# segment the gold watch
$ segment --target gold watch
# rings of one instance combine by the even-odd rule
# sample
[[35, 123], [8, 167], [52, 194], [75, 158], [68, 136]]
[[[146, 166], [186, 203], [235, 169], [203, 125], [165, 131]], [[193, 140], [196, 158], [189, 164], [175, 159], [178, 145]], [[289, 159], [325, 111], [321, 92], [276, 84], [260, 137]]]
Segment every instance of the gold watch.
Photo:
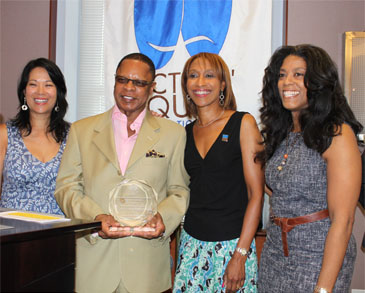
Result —
[[237, 247], [235, 250], [243, 256], [247, 256], [248, 255], [248, 251], [244, 248]]
[[317, 293], [331, 293], [331, 292], [324, 288], [318, 287], [320, 286], [315, 286], [314, 291], [312, 292]]

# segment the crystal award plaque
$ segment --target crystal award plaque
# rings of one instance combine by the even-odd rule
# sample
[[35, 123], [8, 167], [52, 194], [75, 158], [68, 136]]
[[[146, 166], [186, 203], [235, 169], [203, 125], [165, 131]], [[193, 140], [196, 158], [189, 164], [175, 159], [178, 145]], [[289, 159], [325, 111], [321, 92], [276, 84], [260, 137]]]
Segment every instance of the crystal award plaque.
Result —
[[112, 189], [109, 195], [109, 211], [121, 225], [133, 227], [145, 225], [157, 212], [157, 194], [153, 188], [144, 181], [132, 179], [123, 179], [116, 187]]

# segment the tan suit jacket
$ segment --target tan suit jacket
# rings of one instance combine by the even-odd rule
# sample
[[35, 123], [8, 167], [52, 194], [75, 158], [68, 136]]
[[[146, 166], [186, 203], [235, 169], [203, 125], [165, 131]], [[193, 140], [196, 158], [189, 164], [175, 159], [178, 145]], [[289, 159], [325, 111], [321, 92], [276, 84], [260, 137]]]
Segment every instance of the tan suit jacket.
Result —
[[[57, 201], [67, 217], [93, 220], [98, 214], [109, 214], [109, 192], [124, 178], [142, 179], [147, 181], [156, 191], [158, 195], [158, 211], [162, 216], [166, 229], [164, 238], [149, 240], [138, 238], [103, 239], [98, 237], [93, 242], [91, 237], [83, 237], [77, 240], [76, 287], [76, 292], [111, 292], [116, 289], [121, 280], [129, 292], [161, 292], [171, 287], [171, 278], [169, 248], [169, 237], [180, 223], [187, 209], [189, 196], [188, 183], [189, 179], [183, 164], [186, 137], [184, 128], [176, 123], [163, 118], [155, 118], [147, 111], [132, 153], [124, 177], [121, 173], [116, 152], [111, 115], [112, 109], [102, 114], [83, 119], [72, 124], [58, 174], [55, 195]], [[146, 157], [146, 153], [153, 150], [166, 156], [160, 158]]]

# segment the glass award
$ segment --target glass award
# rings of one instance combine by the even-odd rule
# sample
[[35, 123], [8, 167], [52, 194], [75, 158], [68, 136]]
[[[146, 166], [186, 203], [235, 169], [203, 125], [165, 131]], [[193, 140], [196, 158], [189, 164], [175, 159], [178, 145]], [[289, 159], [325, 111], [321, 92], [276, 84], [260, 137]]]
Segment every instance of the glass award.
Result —
[[110, 191], [109, 198], [109, 210], [111, 214], [121, 225], [133, 227], [145, 225], [157, 212], [157, 192], [149, 185], [145, 181], [132, 179], [124, 179], [114, 188]]

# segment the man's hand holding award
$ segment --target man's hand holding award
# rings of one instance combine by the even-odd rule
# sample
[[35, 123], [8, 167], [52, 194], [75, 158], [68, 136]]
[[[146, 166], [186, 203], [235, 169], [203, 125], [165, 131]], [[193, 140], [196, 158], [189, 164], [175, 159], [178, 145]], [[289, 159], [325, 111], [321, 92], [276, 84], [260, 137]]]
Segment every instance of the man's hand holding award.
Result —
[[144, 181], [131, 179], [124, 179], [113, 189], [111, 191], [109, 195], [109, 209], [110, 213], [121, 226], [114, 226], [109, 227], [109, 232], [123, 232], [124, 236], [134, 236], [146, 238], [155, 238], [161, 236], [165, 228], [161, 216], [157, 212], [157, 194], [153, 188]]

